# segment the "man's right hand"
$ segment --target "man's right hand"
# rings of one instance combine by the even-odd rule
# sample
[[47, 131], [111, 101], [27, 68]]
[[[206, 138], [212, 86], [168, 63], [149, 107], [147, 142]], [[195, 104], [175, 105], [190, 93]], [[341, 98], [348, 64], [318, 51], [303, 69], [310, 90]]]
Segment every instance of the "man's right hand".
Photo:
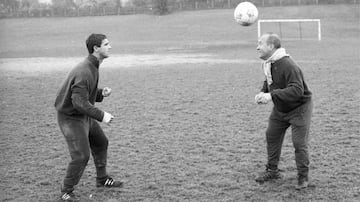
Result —
[[264, 93], [262, 92], [258, 93], [255, 97], [255, 103], [258, 104], [262, 104], [261, 101], [261, 99]]
[[255, 103], [260, 104], [266, 104], [270, 102], [271, 102], [272, 98], [270, 93], [265, 93], [261, 92], [255, 96]]
[[114, 116], [109, 113], [105, 112], [104, 113], [104, 114], [102, 122], [107, 123], [105, 124], [110, 124], [112, 121], [114, 117]]

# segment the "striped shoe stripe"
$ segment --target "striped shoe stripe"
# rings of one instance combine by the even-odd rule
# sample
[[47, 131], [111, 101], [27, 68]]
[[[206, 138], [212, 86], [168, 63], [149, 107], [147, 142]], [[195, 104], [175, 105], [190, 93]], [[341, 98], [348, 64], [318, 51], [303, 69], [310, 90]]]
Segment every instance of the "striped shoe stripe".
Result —
[[110, 178], [106, 180], [104, 184], [106, 186], [112, 186], [114, 184], [114, 180]]
[[65, 192], [62, 196], [62, 199], [67, 200], [70, 198], [70, 195], [66, 193]]

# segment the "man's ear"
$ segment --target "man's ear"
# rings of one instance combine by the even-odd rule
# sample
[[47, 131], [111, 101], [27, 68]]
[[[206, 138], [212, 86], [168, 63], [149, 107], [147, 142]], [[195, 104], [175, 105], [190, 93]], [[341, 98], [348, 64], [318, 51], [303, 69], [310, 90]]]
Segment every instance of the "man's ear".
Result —
[[98, 52], [96, 51], [100, 48], [96, 46], [96, 45], [94, 46], [93, 47], [94, 52]]
[[269, 44], [269, 48], [270, 46], [271, 50], [274, 50], [274, 46], [275, 48], [274, 44]]

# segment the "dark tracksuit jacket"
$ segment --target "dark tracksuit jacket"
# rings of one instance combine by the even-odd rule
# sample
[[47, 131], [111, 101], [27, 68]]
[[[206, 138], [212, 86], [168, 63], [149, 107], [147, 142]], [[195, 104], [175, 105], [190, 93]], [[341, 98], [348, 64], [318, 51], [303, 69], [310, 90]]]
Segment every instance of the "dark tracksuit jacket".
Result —
[[304, 80], [303, 74], [298, 65], [289, 57], [285, 56], [271, 64], [271, 71], [273, 83], [269, 86], [265, 79], [261, 92], [270, 93], [273, 101], [274, 107], [269, 118], [269, 124], [266, 133], [268, 160], [268, 165], [271, 169], [277, 167], [280, 159], [282, 144], [286, 130], [291, 124], [292, 128], [292, 139], [295, 150], [295, 158], [298, 174], [303, 176], [307, 176], [309, 171], [308, 134], [309, 136], [310, 121], [312, 110], [312, 103], [311, 98], [312, 94]]
[[90, 54], [84, 61], [79, 64], [71, 71], [62, 85], [57, 95], [55, 102], [55, 107], [57, 111], [63, 114], [71, 116], [79, 116], [86, 115], [90, 117], [99, 121], [102, 121], [104, 114], [104, 112], [94, 106], [95, 102], [101, 102], [103, 99], [102, 93], [102, 89], [97, 88], [98, 84], [99, 74], [99, 63], [96, 57]]
[[270, 92], [274, 106], [279, 112], [287, 113], [293, 110], [311, 99], [312, 94], [304, 80], [303, 74], [298, 66], [290, 57], [286, 56], [274, 62], [271, 67], [271, 71], [273, 82], [269, 87], [265, 79], [261, 92], [268, 93]]

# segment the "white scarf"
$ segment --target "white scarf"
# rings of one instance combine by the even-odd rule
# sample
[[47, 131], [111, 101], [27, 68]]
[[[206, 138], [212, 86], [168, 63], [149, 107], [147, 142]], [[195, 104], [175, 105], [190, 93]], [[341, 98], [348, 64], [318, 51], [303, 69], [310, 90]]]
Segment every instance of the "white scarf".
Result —
[[264, 61], [262, 65], [264, 72], [268, 85], [271, 85], [273, 82], [271, 72], [271, 64], [280, 59], [286, 56], [289, 56], [289, 54], [287, 54], [284, 48], [279, 48], [265, 61]]

